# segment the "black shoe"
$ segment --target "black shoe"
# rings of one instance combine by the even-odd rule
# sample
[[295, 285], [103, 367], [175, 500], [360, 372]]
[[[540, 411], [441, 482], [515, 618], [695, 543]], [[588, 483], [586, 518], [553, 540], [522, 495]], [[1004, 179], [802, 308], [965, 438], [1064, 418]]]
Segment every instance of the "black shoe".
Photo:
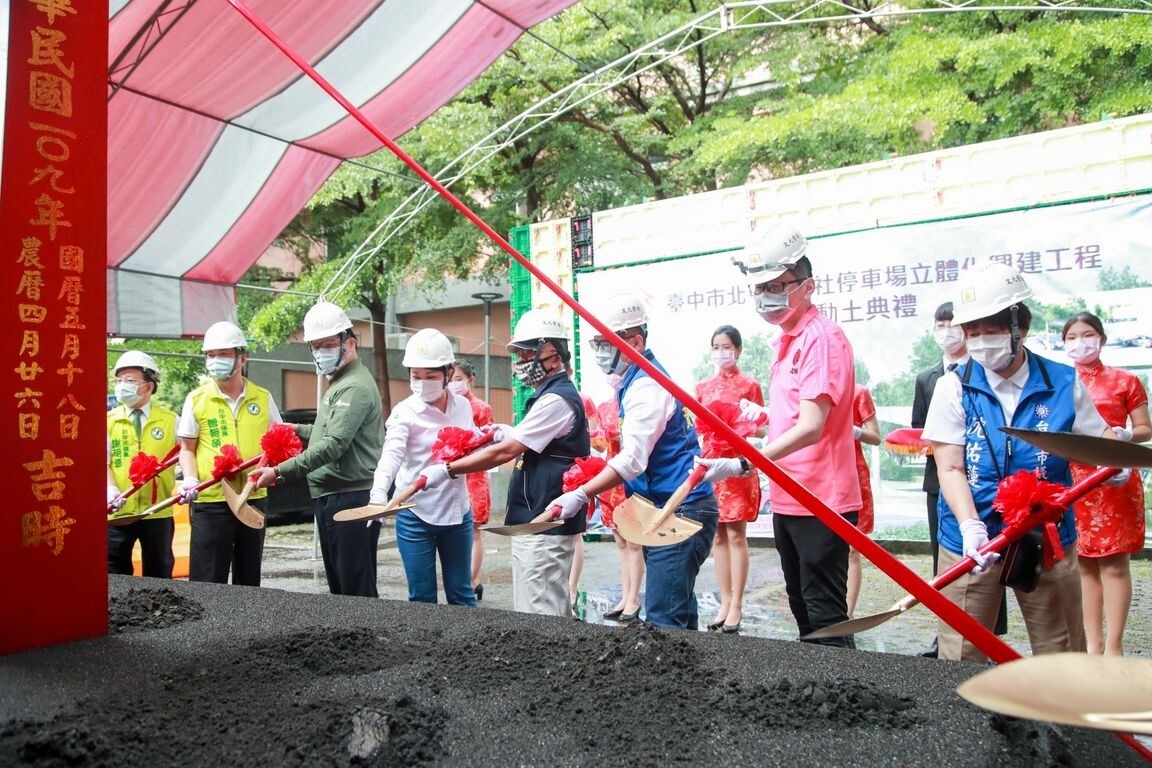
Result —
[[621, 618], [624, 613], [623, 609], [614, 609], [616, 610], [609, 611], [603, 614], [603, 618], [609, 620], [617, 620]]
[[483, 597], [484, 589], [484, 584], [477, 584], [474, 588], [475, 598], [477, 602], [482, 601]]
[[741, 625], [742, 623], [738, 622], [734, 625], [730, 625], [724, 624], [721, 628], [721, 633], [731, 635], [736, 635], [740, 633]]
[[938, 638], [934, 638], [930, 646], [924, 651], [917, 655], [927, 658], [938, 658]]
[[720, 632], [724, 625], [724, 621], [720, 619], [720, 621], [708, 624], [706, 627], [707, 631], [712, 632]]
[[638, 609], [632, 613], [628, 614], [621, 614], [616, 620], [622, 623], [631, 623], [636, 621], [639, 619], [640, 609]]

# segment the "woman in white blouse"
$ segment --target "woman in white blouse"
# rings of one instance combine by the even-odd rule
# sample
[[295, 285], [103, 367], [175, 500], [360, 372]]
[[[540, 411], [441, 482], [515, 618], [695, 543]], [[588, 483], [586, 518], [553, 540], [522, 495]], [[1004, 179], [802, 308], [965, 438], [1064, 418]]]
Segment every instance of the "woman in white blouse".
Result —
[[[454, 357], [450, 342], [442, 333], [433, 329], [422, 329], [414, 334], [406, 345], [403, 365], [410, 370], [410, 383], [413, 394], [395, 406], [386, 423], [386, 432], [382, 455], [376, 471], [370, 499], [372, 503], [385, 503], [393, 486], [406, 487], [417, 479], [421, 470], [431, 463], [432, 449], [440, 429], [448, 426], [471, 429], [473, 425], [471, 406], [465, 398], [452, 394], [446, 387]], [[475, 606], [471, 577], [471, 559], [473, 524], [464, 478], [460, 477], [419, 492], [412, 497], [416, 507], [399, 512], [396, 521], [397, 545], [405, 568], [410, 601], [437, 603], [436, 558], [439, 553], [445, 597], [449, 604]]]

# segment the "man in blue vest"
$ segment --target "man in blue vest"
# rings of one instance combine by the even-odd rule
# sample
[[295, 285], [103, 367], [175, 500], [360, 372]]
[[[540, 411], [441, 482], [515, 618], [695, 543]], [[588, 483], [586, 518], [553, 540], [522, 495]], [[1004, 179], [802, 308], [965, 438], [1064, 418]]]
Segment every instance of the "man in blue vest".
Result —
[[[621, 421], [621, 450], [601, 473], [578, 489], [564, 494], [547, 505], [561, 507], [564, 518], [573, 515], [591, 499], [623, 482], [627, 496], [637, 493], [661, 507], [693, 470], [693, 460], [700, 452], [696, 433], [681, 404], [599, 333], [590, 343], [598, 367], [611, 378], [619, 380], [617, 399]], [[643, 548], [647, 575], [645, 610], [647, 622], [659, 627], [698, 629], [698, 614], [694, 586], [700, 567], [709, 555], [718, 522], [718, 507], [710, 482], [698, 484], [678, 510], [680, 516], [702, 522], [703, 529], [676, 545]], [[659, 369], [664, 370], [647, 346], [647, 314], [640, 300], [629, 293], [612, 297], [600, 318], [620, 338]]]
[[[499, 442], [456, 461], [431, 466], [422, 472], [428, 489], [460, 475], [483, 471], [516, 459], [508, 489], [505, 525], [528, 523], [549, 508], [547, 503], [563, 491], [563, 475], [577, 459], [590, 455], [588, 424], [581, 398], [567, 372], [570, 355], [565, 327], [555, 314], [544, 309], [532, 309], [519, 318], [508, 346], [517, 380], [534, 390], [526, 403], [524, 416], [516, 426], [501, 430]], [[568, 585], [577, 539], [586, 529], [587, 514], [575, 514], [585, 507], [573, 507], [562, 525], [542, 534], [512, 537], [511, 544], [514, 610], [521, 612], [572, 617], [572, 608]]]
[[[991, 507], [1000, 481], [1021, 469], [1036, 472], [1041, 480], [1068, 485], [1071, 479], [1067, 461], [1008, 436], [998, 428], [1005, 426], [1115, 438], [1071, 367], [1030, 354], [1023, 343], [1030, 329], [1031, 313], [1023, 302], [1033, 296], [1022, 276], [1010, 265], [995, 263], [967, 274], [954, 307], [952, 323], [963, 328], [971, 361], [942, 376], [936, 384], [922, 436], [932, 444], [940, 482], [939, 526], [940, 570], [947, 569], [966, 555], [977, 561], [977, 567], [941, 592], [991, 630], [1004, 594], [998, 581], [1002, 567], [997, 554], [980, 555], [978, 550], [1004, 527], [1000, 514]], [[1014, 590], [1029, 633], [1033, 653], [1084, 652], [1085, 646], [1074, 515], [1069, 507], [1058, 526], [1064, 557], [1042, 573], [1035, 591]], [[983, 661], [986, 656], [943, 621], [939, 627], [939, 659]], [[1108, 483], [1127, 481], [1127, 469]]]

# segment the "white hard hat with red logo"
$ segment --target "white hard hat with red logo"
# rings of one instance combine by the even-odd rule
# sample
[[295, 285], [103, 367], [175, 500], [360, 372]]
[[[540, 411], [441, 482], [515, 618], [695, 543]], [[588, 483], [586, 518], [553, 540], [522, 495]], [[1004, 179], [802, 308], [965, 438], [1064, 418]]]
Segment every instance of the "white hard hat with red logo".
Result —
[[344, 331], [350, 330], [353, 326], [347, 314], [337, 305], [324, 301], [320, 301], [309, 309], [303, 321], [303, 335], [304, 341], [308, 342], [339, 335]]
[[1033, 294], [1023, 277], [1014, 267], [995, 261], [978, 269], [965, 272], [958, 285], [959, 292], [953, 303], [953, 326], [992, 316], [1007, 308], [1031, 298]]
[[247, 347], [247, 342], [241, 329], [233, 323], [226, 321], [221, 321], [214, 324], [207, 329], [204, 336], [202, 347], [202, 351], [229, 349], [243, 349]]
[[434, 329], [421, 329], [412, 335], [405, 347], [405, 354], [401, 365], [407, 368], [439, 368], [450, 365], [454, 362], [454, 354], [451, 343], [447, 337], [439, 331]]
[[775, 279], [794, 267], [806, 255], [807, 240], [795, 227], [779, 221], [762, 232], [755, 234], [743, 249], [732, 255], [731, 260], [740, 271], [747, 283], [751, 285], [758, 285]]

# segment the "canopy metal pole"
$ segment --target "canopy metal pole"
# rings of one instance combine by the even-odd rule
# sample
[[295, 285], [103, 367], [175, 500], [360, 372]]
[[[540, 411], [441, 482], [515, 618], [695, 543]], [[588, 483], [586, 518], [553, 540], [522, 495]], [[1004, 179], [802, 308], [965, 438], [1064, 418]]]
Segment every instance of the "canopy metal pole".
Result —
[[484, 304], [484, 401], [491, 404], [490, 391], [490, 358], [491, 334], [490, 330], [491, 310], [491, 304], [497, 299], [502, 298], [503, 294], [496, 292], [481, 292], [470, 295], [476, 299], [481, 300]]

